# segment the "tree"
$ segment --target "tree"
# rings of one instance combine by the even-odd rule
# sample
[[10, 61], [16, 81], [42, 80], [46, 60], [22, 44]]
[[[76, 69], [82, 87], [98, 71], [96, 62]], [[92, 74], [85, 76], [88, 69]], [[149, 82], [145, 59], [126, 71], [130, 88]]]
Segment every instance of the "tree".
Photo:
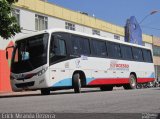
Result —
[[19, 24], [18, 24], [16, 19], [15, 16], [12, 15], [12, 9], [13, 11], [12, 4], [19, 1], [17, 0], [0, 0], [0, 36], [5, 39], [11, 38], [12, 37], [16, 35], [17, 32], [18, 34], [21, 30]]

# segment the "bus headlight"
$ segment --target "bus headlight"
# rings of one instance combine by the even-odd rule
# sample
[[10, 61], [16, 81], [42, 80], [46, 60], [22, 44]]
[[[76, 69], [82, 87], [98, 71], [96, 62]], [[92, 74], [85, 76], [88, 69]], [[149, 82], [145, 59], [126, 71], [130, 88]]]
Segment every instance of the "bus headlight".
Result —
[[41, 76], [42, 75], [47, 71], [48, 67], [44, 68], [37, 73], [38, 76]]

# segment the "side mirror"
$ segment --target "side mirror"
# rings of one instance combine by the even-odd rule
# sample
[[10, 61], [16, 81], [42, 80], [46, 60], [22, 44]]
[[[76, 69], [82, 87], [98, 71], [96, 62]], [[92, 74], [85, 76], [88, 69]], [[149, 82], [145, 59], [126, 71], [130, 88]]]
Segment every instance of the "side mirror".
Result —
[[11, 47], [7, 47], [6, 50], [6, 58], [8, 61], [8, 49], [11, 48], [12, 48], [13, 50], [14, 46], [9, 46]]
[[8, 51], [6, 51], [6, 58], [8, 61]]

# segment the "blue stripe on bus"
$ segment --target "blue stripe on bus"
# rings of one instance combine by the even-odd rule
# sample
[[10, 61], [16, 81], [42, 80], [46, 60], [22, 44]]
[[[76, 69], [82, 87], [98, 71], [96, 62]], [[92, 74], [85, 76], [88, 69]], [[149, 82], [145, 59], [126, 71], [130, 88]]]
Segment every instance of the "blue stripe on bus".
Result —
[[60, 81], [59, 81], [53, 85], [53, 87], [64, 86], [72, 86], [72, 78], [67, 78], [65, 79], [64, 79]]
[[148, 77], [151, 78], [155, 78], [155, 73], [154, 72]]
[[[72, 78], [68, 78], [61, 80], [54, 84], [53, 83], [53, 87], [67, 86], [72, 86]], [[87, 84], [89, 84], [92, 80], [93, 82], [94, 78], [87, 78], [86, 82], [87, 80]]]
[[96, 79], [94, 78], [87, 78], [86, 81], [87, 85], [88, 84], [92, 81]]

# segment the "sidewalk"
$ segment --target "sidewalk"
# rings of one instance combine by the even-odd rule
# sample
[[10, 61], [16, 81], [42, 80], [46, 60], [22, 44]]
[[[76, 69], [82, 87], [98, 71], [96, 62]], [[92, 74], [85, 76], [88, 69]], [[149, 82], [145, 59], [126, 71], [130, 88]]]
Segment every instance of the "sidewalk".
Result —
[[35, 95], [40, 94], [40, 91], [23, 91], [21, 92], [0, 92], [0, 98], [5, 97], [13, 97], [24, 96]]

